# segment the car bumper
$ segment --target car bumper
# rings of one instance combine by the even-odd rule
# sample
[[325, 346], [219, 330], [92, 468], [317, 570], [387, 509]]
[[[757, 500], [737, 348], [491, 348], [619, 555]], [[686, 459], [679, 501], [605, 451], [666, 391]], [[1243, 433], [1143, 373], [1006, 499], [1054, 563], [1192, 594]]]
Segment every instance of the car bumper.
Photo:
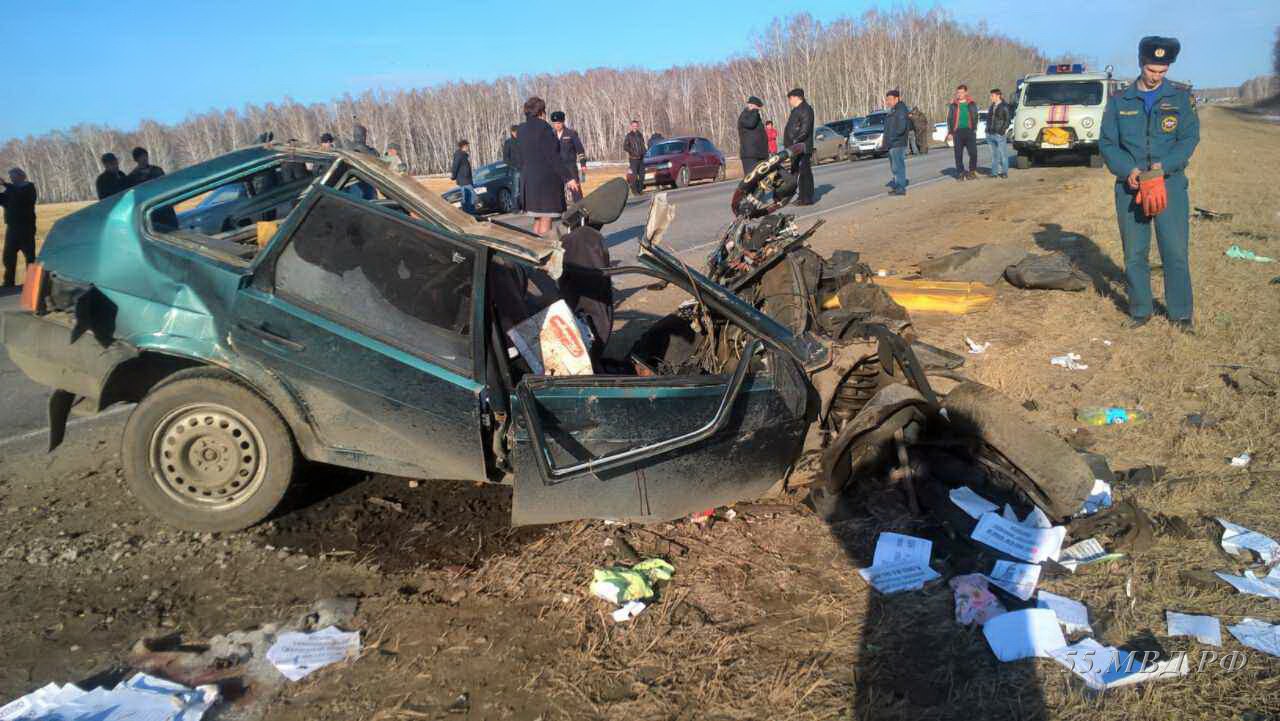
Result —
[[1019, 151], [1040, 153], [1060, 151], [1075, 152], [1097, 150], [1098, 141], [1093, 139], [1073, 140], [1066, 145], [1057, 145], [1030, 140], [1015, 140], [1011, 143], [1015, 149]]
[[72, 342], [71, 338], [73, 325], [71, 318], [64, 314], [38, 316], [26, 311], [0, 312], [0, 339], [13, 363], [35, 383], [97, 401], [101, 398], [103, 388], [111, 372], [121, 363], [137, 356], [138, 352], [134, 346], [120, 341], [112, 341], [105, 347], [87, 330]]
[[646, 168], [644, 179], [645, 185], [659, 183], [667, 184], [675, 182], [670, 169], [655, 170]]
[[860, 143], [852, 147], [850, 153], [861, 157], [876, 155], [883, 152], [880, 147], [879, 142], [870, 142], [866, 143]]

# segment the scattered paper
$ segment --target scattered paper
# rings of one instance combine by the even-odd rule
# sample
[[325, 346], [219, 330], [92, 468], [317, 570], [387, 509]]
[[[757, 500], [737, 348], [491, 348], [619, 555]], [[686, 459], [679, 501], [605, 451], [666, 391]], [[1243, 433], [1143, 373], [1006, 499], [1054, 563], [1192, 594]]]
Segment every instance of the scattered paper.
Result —
[[928, 566], [931, 554], [931, 541], [915, 537], [885, 531], [878, 537], [871, 568], [859, 569], [859, 574], [870, 584], [883, 594], [920, 589], [927, 582], [939, 577], [938, 573]]
[[1245, 570], [1243, 576], [1237, 576], [1221, 571], [1214, 572], [1218, 577], [1230, 584], [1240, 592], [1275, 599], [1280, 599], [1280, 565], [1277, 565], [1265, 578], [1259, 579], [1252, 570]]
[[1067, 633], [1093, 633], [1089, 620], [1087, 607], [1083, 603], [1042, 590], [1037, 595], [1037, 607], [1052, 610]]
[[879, 568], [874, 567], [859, 569], [859, 574], [878, 591], [887, 594], [920, 589], [926, 583], [939, 577], [938, 573], [928, 566], [918, 566], [906, 564]]
[[92, 719], [98, 721], [198, 721], [219, 698], [217, 687], [212, 685], [190, 688], [139, 672], [126, 681], [110, 689], [101, 688], [85, 691], [72, 684], [63, 685], [49, 684], [0, 708], [0, 721], [60, 721], [74, 719]]
[[1033, 507], [1032, 511], [1023, 519], [1022, 524], [1033, 528], [1042, 529], [1051, 529], [1053, 524], [1044, 512], [1038, 507]]
[[1124, 556], [1120, 553], [1108, 553], [1096, 538], [1090, 538], [1072, 545], [1062, 551], [1059, 563], [1070, 571], [1074, 573], [1079, 566], [1097, 562], [1118, 559]]
[[998, 506], [984, 498], [966, 486], [951, 489], [949, 494], [950, 500], [963, 510], [970, 517], [977, 519], [985, 513], [997, 511]]
[[1252, 618], [1246, 618], [1239, 624], [1228, 627], [1229, 632], [1242, 644], [1259, 651], [1275, 656], [1280, 656], [1280, 624], [1274, 625]]
[[298, 681], [316, 670], [359, 654], [360, 648], [359, 634], [355, 632], [344, 632], [333, 626], [312, 633], [294, 632], [281, 633], [265, 656], [290, 681]]
[[1181, 654], [1157, 663], [1148, 663], [1144, 654], [1134, 651], [1122, 651], [1113, 647], [1104, 646], [1089, 637], [1076, 644], [1051, 651], [1050, 656], [1084, 680], [1087, 686], [1096, 690], [1101, 690], [1136, 684], [1145, 681], [1186, 675], [1191, 670], [1187, 654]]
[[1111, 507], [1113, 501], [1111, 485], [1107, 482], [1100, 479], [1095, 479], [1094, 484], [1088, 496], [1085, 500], [1079, 512], [1079, 515], [1090, 515], [1106, 508]]
[[1009, 662], [1031, 657], [1050, 657], [1051, 652], [1066, 646], [1066, 641], [1052, 610], [1035, 608], [1009, 612], [990, 619], [983, 627], [984, 634], [993, 652], [1000, 661]]
[[1265, 535], [1220, 518], [1215, 519], [1225, 528], [1221, 541], [1221, 545], [1224, 550], [1234, 555], [1240, 555], [1242, 549], [1248, 549], [1258, 554], [1264, 564], [1271, 565], [1280, 559], [1280, 543]]
[[1000, 602], [988, 589], [988, 579], [981, 574], [976, 573], [953, 577], [949, 583], [954, 592], [957, 622], [963, 625], [977, 624], [983, 625], [994, 617], [1004, 614], [1006, 610]]
[[637, 616], [647, 607], [642, 601], [630, 601], [612, 612], [611, 615], [614, 621], [620, 623], [628, 621]]
[[1251, 455], [1249, 452], [1245, 452], [1230, 459], [1229, 464], [1233, 467], [1247, 467], [1251, 462]]
[[994, 565], [992, 572], [987, 576], [992, 584], [1012, 594], [1021, 600], [1027, 601], [1034, 594], [1041, 570], [1041, 566], [1034, 564], [1026, 564], [1002, 560], [997, 560]]
[[986, 513], [981, 516], [971, 536], [975, 540], [985, 544], [1016, 558], [1033, 563], [1039, 563], [1049, 558], [1058, 558], [1062, 543], [1066, 534], [1066, 527], [1038, 528], [1014, 522], [994, 513]]
[[1093, 342], [1101, 342], [1105, 346], [1109, 347], [1113, 345], [1113, 341], [1106, 339], [1102, 339], [1095, 337], [1090, 339]]
[[584, 335], [573, 314], [564, 300], [559, 300], [508, 330], [508, 335], [535, 375], [589, 375], [593, 373], [592, 363], [583, 340]]
[[981, 354], [987, 351], [991, 344], [990, 342], [978, 343], [967, 336], [964, 339], [970, 354]]
[[1220, 623], [1217, 618], [1210, 616], [1187, 614], [1171, 611], [1166, 611], [1166, 617], [1169, 636], [1192, 636], [1202, 643], [1209, 645], [1222, 646], [1221, 629]]
[[873, 568], [904, 564], [927, 566], [931, 556], [931, 540], [890, 532], [883, 532], [879, 535], [874, 552], [872, 566]]
[[1069, 370], [1087, 370], [1089, 366], [1079, 362], [1083, 359], [1079, 354], [1072, 352], [1064, 355], [1051, 357], [1050, 361], [1052, 365], [1060, 366]]

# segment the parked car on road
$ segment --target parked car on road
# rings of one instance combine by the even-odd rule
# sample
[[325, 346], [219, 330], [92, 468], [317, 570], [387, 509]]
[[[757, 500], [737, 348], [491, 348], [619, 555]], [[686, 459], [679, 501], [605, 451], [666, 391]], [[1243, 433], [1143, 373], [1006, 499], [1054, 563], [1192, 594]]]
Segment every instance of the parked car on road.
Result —
[[855, 160], [870, 157], [881, 157], [887, 155], [888, 150], [880, 147], [884, 130], [884, 124], [887, 117], [887, 111], [875, 111], [865, 116], [862, 126], [855, 130], [849, 144], [851, 159]]
[[843, 136], [847, 139], [859, 125], [858, 122], [862, 118], [850, 118], [846, 119], [834, 121], [826, 123], [826, 127], [830, 128]]
[[[932, 138], [932, 142], [940, 144], [944, 144], [950, 147], [954, 147], [954, 142], [952, 138], [948, 138], [948, 126], [945, 121], [940, 123], [935, 123]], [[980, 110], [979, 113], [978, 123], [975, 129], [975, 138], [979, 141], [985, 140], [986, 136], [986, 126], [988, 114], [987, 110]]]
[[[481, 166], [473, 174], [474, 206], [472, 212], [478, 215], [488, 213], [512, 213], [518, 209], [517, 203], [518, 193], [515, 169], [500, 161]], [[443, 194], [444, 199], [460, 209], [463, 205], [463, 189], [455, 187]]]
[[651, 146], [644, 157], [645, 185], [681, 187], [687, 187], [690, 183], [700, 180], [723, 180], [725, 173], [724, 155], [707, 139], [695, 135], [664, 139]]
[[826, 160], [843, 160], [847, 158], [848, 151], [847, 146], [848, 138], [825, 124], [815, 129], [814, 136], [814, 153], [812, 159], [814, 163], [820, 163]]

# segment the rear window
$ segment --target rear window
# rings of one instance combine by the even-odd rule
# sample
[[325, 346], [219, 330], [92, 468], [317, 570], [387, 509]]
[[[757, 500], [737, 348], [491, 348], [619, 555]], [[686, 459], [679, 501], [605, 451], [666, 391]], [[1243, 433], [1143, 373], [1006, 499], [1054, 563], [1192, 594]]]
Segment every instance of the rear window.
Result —
[[1070, 105], [1098, 105], [1102, 103], [1104, 90], [1102, 81], [1052, 81], [1027, 83], [1025, 87], [1023, 104], [1027, 106]]
[[684, 152], [687, 142], [683, 140], [672, 140], [670, 141], [663, 141], [656, 144], [647, 151], [646, 155], [652, 157], [671, 154], [678, 154]]

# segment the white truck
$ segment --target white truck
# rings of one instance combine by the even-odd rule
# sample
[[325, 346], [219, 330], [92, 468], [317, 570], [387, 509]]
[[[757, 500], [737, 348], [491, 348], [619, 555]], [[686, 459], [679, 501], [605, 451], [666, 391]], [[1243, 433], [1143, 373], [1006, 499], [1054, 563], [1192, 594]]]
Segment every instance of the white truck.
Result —
[[1098, 148], [1103, 114], [1111, 96], [1125, 87], [1128, 82], [1115, 80], [1109, 66], [1105, 72], [1087, 72], [1082, 64], [1050, 65], [1045, 73], [1024, 76], [1015, 94], [1016, 110], [1009, 132], [1011, 142], [1016, 152], [1015, 167], [1024, 169], [1051, 156], [1066, 153], [1087, 156], [1090, 167], [1101, 167], [1103, 163]]

